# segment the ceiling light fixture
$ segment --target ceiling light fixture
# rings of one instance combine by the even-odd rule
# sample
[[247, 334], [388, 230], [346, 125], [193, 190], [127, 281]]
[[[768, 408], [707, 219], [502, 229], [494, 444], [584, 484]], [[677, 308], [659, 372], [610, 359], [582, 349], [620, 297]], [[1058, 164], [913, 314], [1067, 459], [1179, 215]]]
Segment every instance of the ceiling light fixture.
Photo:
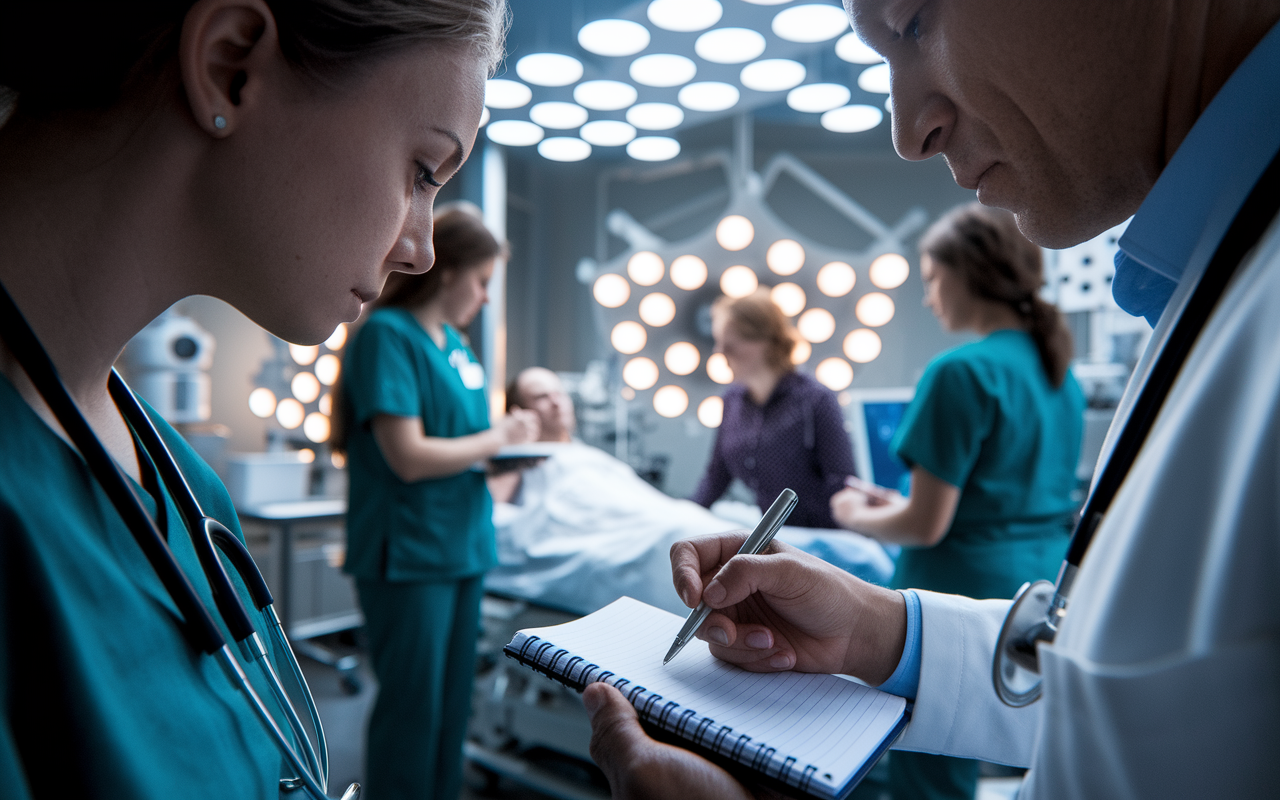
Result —
[[637, 103], [626, 111], [626, 120], [637, 128], [648, 130], [666, 130], [677, 127], [684, 121], [684, 111], [676, 105], [658, 102]]
[[622, 374], [623, 380], [627, 385], [638, 391], [646, 390], [655, 385], [659, 377], [659, 369], [655, 362], [646, 357], [637, 357], [629, 360], [623, 368]]
[[758, 279], [755, 273], [751, 268], [740, 265], [730, 266], [721, 276], [720, 283], [721, 292], [728, 297], [736, 299], [749, 295], [757, 289], [759, 285]]
[[807, 113], [822, 113], [845, 105], [851, 97], [851, 91], [843, 85], [832, 83], [818, 83], [799, 86], [789, 92], [787, 96], [787, 104], [796, 111]]
[[613, 273], [606, 273], [597, 278], [593, 286], [592, 293], [597, 302], [607, 308], [617, 308], [626, 303], [630, 295], [630, 285], [626, 279], [620, 275]]
[[500, 120], [490, 123], [486, 128], [486, 134], [489, 139], [499, 144], [510, 146], [530, 146], [536, 144], [542, 140], [544, 135], [543, 129], [531, 122], [519, 120]]
[[652, 0], [647, 9], [647, 16], [650, 22], [660, 28], [675, 32], [692, 32], [706, 29], [720, 20], [723, 12], [721, 4], [716, 0]]
[[907, 259], [898, 253], [885, 253], [874, 260], [871, 264], [869, 270], [869, 277], [872, 283], [879, 288], [887, 290], [896, 288], [904, 283], [909, 274], [910, 268]]
[[808, 341], [815, 344], [824, 342], [831, 338], [835, 331], [836, 323], [833, 315], [824, 308], [811, 308], [803, 313], [797, 321], [797, 329], [801, 336]]
[[657, 53], [639, 57], [632, 62], [629, 68], [629, 76], [636, 82], [650, 87], [665, 88], [679, 86], [689, 82], [695, 77], [697, 69], [695, 62], [683, 56], [666, 53]]
[[780, 12], [772, 19], [771, 30], [780, 38], [795, 43], [814, 43], [826, 41], [849, 31], [849, 20], [842, 7], [823, 4], [806, 4], [791, 7]]
[[667, 418], [674, 418], [679, 416], [687, 410], [689, 403], [688, 395], [685, 390], [675, 385], [667, 385], [657, 390], [654, 395], [653, 402], [653, 407], [658, 414]]
[[579, 132], [581, 138], [593, 145], [605, 147], [613, 147], [625, 145], [636, 137], [636, 130], [631, 124], [617, 120], [596, 120], [583, 125]]
[[542, 140], [538, 145], [538, 153], [549, 160], [561, 162], [574, 162], [583, 160], [589, 157], [591, 153], [591, 145], [584, 140], [574, 137], [553, 137]]
[[754, 238], [754, 227], [748, 218], [740, 215], [731, 215], [723, 218], [717, 225], [715, 232], [716, 240], [725, 250], [738, 251], [748, 247]]
[[782, 312], [786, 317], [794, 317], [804, 310], [807, 300], [804, 290], [799, 285], [789, 282], [785, 282], [773, 287], [770, 293], [771, 300]]
[[679, 90], [678, 97], [679, 104], [691, 110], [706, 112], [717, 112], [727, 110], [737, 104], [740, 97], [740, 91], [731, 84], [713, 81], [702, 81], [688, 84]]
[[696, 290], [705, 284], [708, 274], [707, 266], [703, 260], [694, 255], [682, 255], [673, 260], [670, 267], [670, 277], [673, 284], [678, 288], [688, 291]]
[[701, 362], [701, 356], [697, 346], [684, 341], [675, 343], [668, 347], [664, 355], [664, 363], [673, 374], [683, 376], [688, 375], [695, 371]]
[[532, 99], [532, 90], [524, 84], [509, 79], [491, 79], [486, 81], [484, 102], [487, 107], [502, 109], [508, 109], [522, 107]]
[[803, 246], [791, 239], [780, 239], [771, 244], [766, 253], [766, 263], [770, 270], [779, 275], [786, 276], [794, 274], [803, 266], [805, 259], [805, 252]]
[[866, 328], [860, 328], [848, 333], [843, 342], [843, 352], [853, 361], [857, 363], [868, 363], [878, 357], [882, 349], [882, 340], [876, 332]]
[[697, 417], [700, 423], [708, 428], [714, 429], [719, 427], [723, 419], [723, 401], [721, 397], [713, 395], [704, 399], [697, 408]]
[[570, 129], [579, 127], [587, 121], [589, 115], [586, 109], [576, 104], [558, 101], [539, 102], [529, 109], [530, 119], [535, 123], [545, 128], [560, 129]]
[[699, 57], [707, 61], [720, 64], [733, 64], [744, 63], [759, 57], [766, 49], [766, 41], [763, 35], [756, 31], [746, 28], [721, 28], [706, 32], [699, 36], [695, 43], [694, 50]]
[[487, 106], [482, 109], [481, 119], [480, 117], [479, 127], [483, 127], [490, 121], [491, 113]]
[[680, 143], [673, 138], [657, 136], [645, 136], [636, 138], [626, 145], [626, 151], [630, 157], [643, 161], [664, 161], [673, 158], [680, 153]]
[[832, 391], [840, 391], [846, 388], [851, 384], [853, 377], [853, 369], [845, 360], [837, 357], [825, 358], [815, 369], [814, 377], [821, 383]]
[[516, 64], [516, 73], [522, 80], [537, 85], [549, 87], [567, 86], [580, 80], [583, 74], [583, 65], [579, 60], [567, 55], [555, 53], [535, 53], [522, 57]]
[[639, 302], [638, 312], [642, 321], [651, 327], [664, 327], [674, 319], [676, 312], [675, 302], [667, 294], [660, 292], [655, 292], [647, 295]]
[[884, 60], [879, 54], [861, 40], [855, 32], [849, 32], [841, 37], [836, 43], [835, 52], [838, 57], [847, 62], [857, 64], [873, 64], [880, 63]]
[[583, 48], [596, 55], [615, 57], [634, 55], [647, 47], [650, 41], [650, 33], [643, 25], [633, 21], [620, 19], [602, 19], [586, 24], [578, 31], [578, 42]]
[[740, 80], [744, 86], [755, 91], [766, 92], [786, 91], [799, 85], [805, 78], [806, 68], [798, 62], [787, 59], [763, 59], [746, 65], [741, 71]]
[[638, 96], [637, 90], [631, 85], [625, 82], [610, 80], [592, 80], [580, 83], [573, 89], [573, 97], [578, 104], [593, 110], [618, 110], [626, 108], [634, 104]]
[[721, 353], [714, 353], [707, 358], [706, 369], [708, 375], [713, 382], [723, 385], [728, 384], [733, 382], [734, 376], [732, 371], [728, 366], [726, 357]]
[[665, 271], [665, 265], [661, 257], [650, 251], [639, 251], [629, 258], [627, 264], [627, 272], [632, 281], [641, 286], [653, 286], [661, 280]]
[[801, 337], [794, 342], [791, 356], [791, 360], [794, 365], [806, 363], [812, 355], [812, 345]]
[[883, 119], [883, 112], [873, 106], [857, 104], [838, 108], [825, 112], [819, 120], [822, 127], [833, 132], [842, 133], [857, 133], [872, 129], [878, 126]]
[[891, 76], [889, 64], [882, 63], [868, 67], [860, 73], [857, 82], [859, 87], [870, 93], [889, 94], [891, 90]]
[[630, 320], [626, 320], [615, 325], [611, 332], [610, 341], [614, 348], [623, 354], [630, 355], [637, 353], [643, 349], [647, 341], [647, 334], [645, 329], [640, 323]]
[[878, 327], [887, 323], [893, 318], [895, 311], [894, 303], [890, 297], [880, 292], [872, 292], [860, 298], [855, 305], [855, 314], [860, 322], [869, 327]]
[[852, 290], [856, 282], [856, 274], [849, 264], [837, 261], [826, 264], [817, 272], [816, 283], [820, 291], [827, 296], [835, 298], [844, 296]]

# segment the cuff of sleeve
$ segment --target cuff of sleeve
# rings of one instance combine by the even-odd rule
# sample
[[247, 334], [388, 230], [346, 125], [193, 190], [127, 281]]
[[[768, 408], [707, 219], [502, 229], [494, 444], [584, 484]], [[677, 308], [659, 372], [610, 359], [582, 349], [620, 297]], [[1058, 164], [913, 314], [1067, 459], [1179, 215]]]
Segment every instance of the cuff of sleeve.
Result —
[[899, 590], [906, 602], [907, 616], [907, 628], [903, 652], [897, 667], [888, 680], [878, 687], [882, 691], [911, 700], [915, 699], [919, 684], [921, 668], [921, 641], [922, 637], [921, 614], [921, 602], [916, 592], [912, 590]]

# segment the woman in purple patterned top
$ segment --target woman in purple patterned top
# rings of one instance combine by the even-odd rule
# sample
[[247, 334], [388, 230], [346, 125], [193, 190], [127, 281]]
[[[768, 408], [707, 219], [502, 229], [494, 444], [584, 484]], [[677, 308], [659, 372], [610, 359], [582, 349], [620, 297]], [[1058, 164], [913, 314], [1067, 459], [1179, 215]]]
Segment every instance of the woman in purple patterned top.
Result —
[[796, 338], [784, 315], [770, 299], [765, 288], [740, 299], [720, 298], [712, 308], [712, 328], [717, 350], [725, 356], [735, 381], [723, 394], [724, 412], [710, 461], [692, 499], [706, 508], [722, 496], [734, 478], [740, 479], [752, 492], [763, 511], [785, 487], [795, 490], [800, 500], [788, 520], [789, 524], [807, 527], [835, 528], [828, 499], [843, 487], [846, 476], [854, 474], [851, 445], [836, 396], [813, 378], [796, 372], [790, 359]]

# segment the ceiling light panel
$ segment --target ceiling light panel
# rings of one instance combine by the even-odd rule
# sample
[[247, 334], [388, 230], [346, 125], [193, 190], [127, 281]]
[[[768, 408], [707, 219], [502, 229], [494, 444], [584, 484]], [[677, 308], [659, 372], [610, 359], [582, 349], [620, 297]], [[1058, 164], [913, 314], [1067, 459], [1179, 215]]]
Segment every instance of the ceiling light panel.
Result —
[[614, 147], [626, 145], [636, 137], [636, 129], [628, 123], [616, 120], [599, 120], [589, 122], [581, 127], [579, 134], [582, 139], [595, 146], [608, 147]]
[[538, 103], [531, 107], [529, 114], [531, 120], [542, 127], [561, 130], [581, 127], [588, 120], [588, 113], [586, 109], [573, 103], [551, 101]]
[[841, 37], [836, 43], [835, 52], [838, 57], [847, 62], [857, 64], [875, 64], [883, 62], [883, 58], [875, 51], [867, 45], [853, 32], [849, 32]]
[[574, 101], [591, 110], [619, 110], [633, 106], [638, 96], [636, 88], [625, 82], [610, 80], [594, 80], [583, 82], [574, 87], [573, 93]]
[[652, 0], [647, 9], [647, 16], [650, 22], [659, 28], [676, 32], [692, 32], [706, 29], [717, 23], [722, 16], [723, 8], [718, 0]]
[[663, 53], [646, 55], [636, 59], [631, 64], [629, 70], [630, 77], [638, 83], [648, 86], [660, 88], [680, 86], [692, 80], [697, 72], [696, 64], [690, 59], [680, 55]]
[[684, 121], [684, 111], [673, 104], [654, 102], [636, 104], [628, 109], [626, 113], [626, 121], [638, 128], [645, 130], [668, 130], [678, 126]]
[[664, 161], [676, 157], [680, 151], [680, 145], [678, 141], [672, 138], [659, 136], [644, 136], [632, 140], [627, 146], [628, 155], [638, 160], [645, 161]]
[[544, 135], [542, 128], [533, 123], [520, 120], [499, 120], [490, 123], [486, 128], [486, 135], [493, 141], [499, 144], [510, 146], [528, 146], [536, 144], [541, 141]]
[[567, 86], [580, 80], [583, 74], [583, 64], [571, 56], [554, 53], [535, 53], [523, 57], [516, 64], [517, 75], [526, 82], [541, 86], [552, 87]]
[[551, 137], [541, 141], [538, 145], [538, 153], [549, 160], [563, 162], [572, 162], [584, 160], [590, 156], [592, 148], [590, 144], [576, 137]]
[[681, 105], [693, 111], [712, 112], [724, 111], [734, 106], [738, 103], [740, 96], [739, 90], [731, 84], [712, 81], [691, 83], [681, 88], [678, 94], [678, 100]]
[[492, 108], [505, 109], [519, 108], [527, 104], [532, 98], [532, 90], [527, 86], [519, 82], [505, 79], [491, 79], [486, 82], [485, 93], [485, 105]]
[[845, 105], [851, 97], [851, 91], [843, 85], [832, 83], [816, 83], [799, 86], [791, 90], [787, 96], [787, 104], [796, 111], [808, 113], [822, 113]]
[[577, 37], [580, 45], [589, 52], [597, 55], [615, 57], [634, 55], [645, 49], [650, 41], [650, 33], [646, 27], [634, 21], [618, 19], [603, 19], [586, 24], [580, 30]]
[[826, 41], [849, 31], [849, 21], [842, 7], [823, 4], [806, 4], [788, 8], [780, 12], [775, 16], [771, 25], [772, 30], [779, 38], [796, 43], [814, 43]]
[[805, 67], [798, 62], [787, 59], [764, 59], [745, 65], [740, 74], [740, 80], [744, 86], [755, 91], [766, 92], [786, 91], [795, 87], [804, 81], [806, 73]]
[[822, 127], [833, 132], [844, 133], [854, 133], [869, 130], [878, 126], [883, 119], [883, 113], [877, 107], [860, 104], [840, 107], [824, 113], [820, 119]]
[[891, 86], [889, 64], [881, 63], [869, 67], [861, 72], [858, 78], [858, 86], [865, 91], [872, 93], [889, 94]]
[[757, 31], [745, 28], [722, 28], [709, 31], [699, 36], [695, 43], [695, 53], [701, 58], [707, 61], [720, 64], [735, 64], [749, 62], [763, 54], [767, 43], [764, 36]]

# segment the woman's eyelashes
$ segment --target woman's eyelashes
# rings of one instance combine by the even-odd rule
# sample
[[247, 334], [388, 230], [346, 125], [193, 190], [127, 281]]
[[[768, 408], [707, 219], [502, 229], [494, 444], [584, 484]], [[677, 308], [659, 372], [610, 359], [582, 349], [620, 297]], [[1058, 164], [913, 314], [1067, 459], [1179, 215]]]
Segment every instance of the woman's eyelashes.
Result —
[[435, 178], [432, 172], [426, 165], [421, 162], [416, 162], [417, 170], [417, 177], [416, 181], [418, 188], [423, 189], [430, 187], [440, 187], [444, 184]]

